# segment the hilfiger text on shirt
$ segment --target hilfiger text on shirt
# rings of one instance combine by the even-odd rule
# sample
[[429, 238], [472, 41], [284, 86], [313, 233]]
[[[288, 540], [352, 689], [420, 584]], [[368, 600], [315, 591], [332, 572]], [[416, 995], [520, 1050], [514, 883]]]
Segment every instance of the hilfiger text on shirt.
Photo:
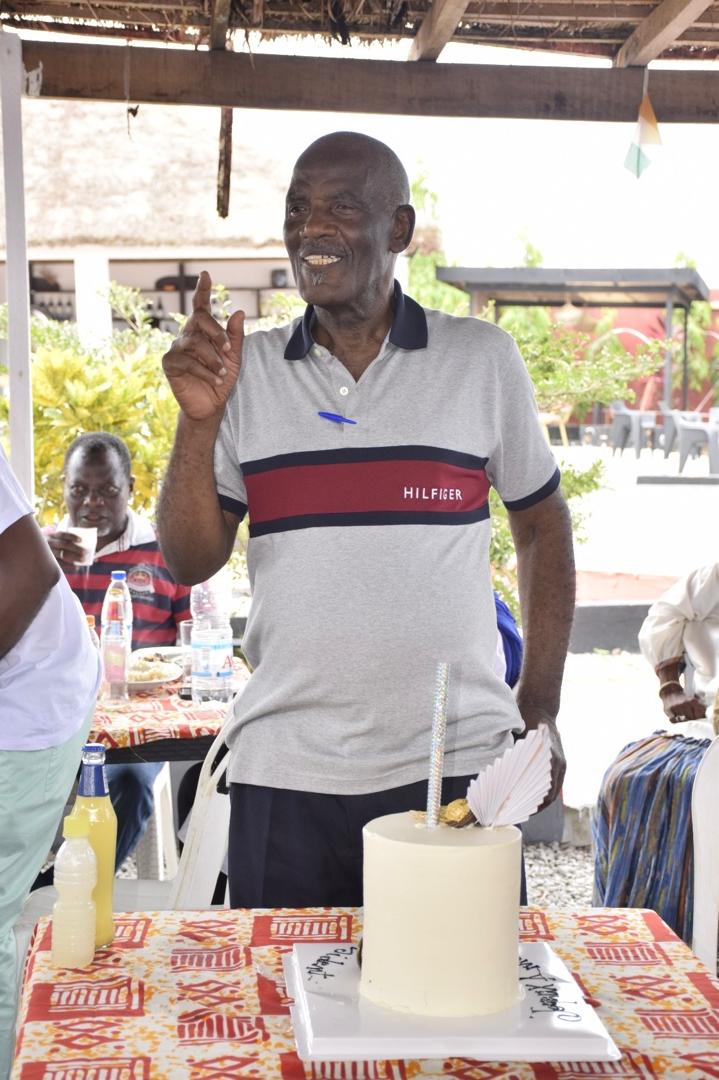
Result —
[[405, 486], [403, 490], [403, 499], [408, 500], [425, 500], [434, 501], [453, 500], [462, 501], [462, 490], [458, 488], [433, 488]]

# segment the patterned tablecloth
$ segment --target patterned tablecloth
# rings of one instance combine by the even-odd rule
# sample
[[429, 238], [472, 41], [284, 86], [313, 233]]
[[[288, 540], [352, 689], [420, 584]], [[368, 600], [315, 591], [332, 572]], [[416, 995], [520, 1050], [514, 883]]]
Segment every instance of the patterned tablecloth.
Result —
[[361, 930], [360, 913], [356, 909], [314, 910], [226, 911], [140, 913], [118, 916], [116, 941], [85, 971], [56, 971], [50, 964], [50, 928], [46, 919], [39, 924], [29, 956], [21, 1005], [17, 1055], [11, 1080], [232, 1080], [249, 1077], [264, 1080], [399, 1080], [453, 1077], [459, 1080], [578, 1080], [598, 1076], [642, 1080], [659, 1077], [698, 1080], [719, 1076], [719, 983], [653, 912], [623, 909], [590, 909], [572, 912], [521, 911], [521, 938], [549, 942], [566, 963], [624, 1055], [619, 1063], [484, 1063], [468, 1060], [303, 1064], [296, 1055], [281, 962], [294, 941], [331, 943], [354, 940]]
[[[126, 704], [110, 707], [106, 703], [98, 702], [91, 728], [90, 739], [102, 743], [108, 750], [127, 749], [166, 739], [179, 740], [191, 740], [206, 736], [216, 737], [223, 724], [227, 706], [223, 703], [206, 702], [200, 705], [180, 699], [177, 693], [177, 683], [169, 683], [157, 689], [133, 693]], [[237, 662], [233, 684], [238, 688], [242, 687], [249, 677], [249, 671], [243, 663]]]

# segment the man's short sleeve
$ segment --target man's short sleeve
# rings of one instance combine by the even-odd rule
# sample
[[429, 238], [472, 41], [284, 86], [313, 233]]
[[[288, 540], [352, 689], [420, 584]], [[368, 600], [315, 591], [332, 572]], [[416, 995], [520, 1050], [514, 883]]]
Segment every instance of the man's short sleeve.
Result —
[[498, 412], [497, 442], [487, 464], [487, 474], [508, 510], [525, 509], [550, 495], [560, 484], [560, 473], [539, 422], [533, 388], [525, 365], [513, 340], [508, 337], [506, 349], [498, 361], [496, 404]]
[[247, 512], [247, 496], [241, 467], [238, 457], [238, 433], [233, 430], [236, 423], [233, 419], [231, 409], [234, 404], [234, 394], [230, 399], [215, 443], [214, 460], [215, 479], [220, 504], [223, 510], [227, 510], [242, 520]]
[[0, 533], [5, 531], [20, 518], [33, 513], [32, 508], [20, 484], [14, 474], [1, 447], [0, 449]]

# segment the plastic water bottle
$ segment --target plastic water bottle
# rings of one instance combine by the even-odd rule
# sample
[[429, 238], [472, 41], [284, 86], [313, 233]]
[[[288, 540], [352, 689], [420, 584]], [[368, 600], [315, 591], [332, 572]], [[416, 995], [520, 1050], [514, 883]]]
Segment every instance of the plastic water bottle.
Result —
[[105, 772], [105, 749], [102, 744], [88, 743], [83, 746], [81, 770], [77, 795], [71, 816], [80, 815], [89, 821], [89, 840], [97, 861], [97, 882], [93, 894], [96, 910], [96, 923], [95, 946], [101, 947], [110, 943], [114, 936], [113, 903], [117, 826], [117, 818], [110, 799]]
[[111, 580], [103, 602], [101, 618], [101, 644], [105, 683], [105, 696], [111, 701], [123, 702], [128, 700], [128, 690], [127, 683], [131, 649], [133, 620], [131, 596], [127, 584], [125, 570], [111, 571]]
[[52, 914], [52, 963], [58, 967], [81, 968], [89, 965], [94, 958], [96, 930], [96, 908], [93, 895], [97, 880], [97, 860], [89, 839], [90, 822], [86, 814], [74, 813], [63, 820], [64, 841], [54, 862], [54, 882], [58, 895]]
[[219, 587], [223, 583], [216, 578], [193, 586], [190, 601], [192, 617], [191, 645], [192, 657], [192, 698], [194, 702], [215, 701], [229, 701], [233, 693], [232, 686], [233, 664], [232, 630], [227, 607], [227, 590]]

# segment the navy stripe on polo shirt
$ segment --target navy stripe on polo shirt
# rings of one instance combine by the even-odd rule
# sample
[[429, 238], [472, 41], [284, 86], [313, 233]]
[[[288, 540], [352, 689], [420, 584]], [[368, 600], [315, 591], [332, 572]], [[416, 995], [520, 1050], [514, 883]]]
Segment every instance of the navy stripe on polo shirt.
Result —
[[156, 540], [105, 555], [99, 554], [92, 566], [65, 574], [73, 591], [78, 597], [86, 614], [95, 616], [97, 628], [99, 633], [102, 605], [112, 570], [126, 570], [133, 603], [133, 626], [132, 649], [175, 644], [177, 636], [177, 623], [190, 616], [190, 588], [176, 583], [166, 565]]
[[[378, 355], [356, 383], [337, 358], [313, 340], [313, 309], [293, 324], [247, 336], [239, 379], [229, 399], [215, 449], [215, 476], [220, 506], [241, 518], [247, 508], [251, 527], [247, 562], [254, 597], [242, 645], [254, 672], [226, 724], [230, 781], [332, 793], [359, 794], [411, 783], [426, 777], [436, 663], [451, 663], [445, 766], [445, 775], [470, 775], [503, 750], [522, 725], [511, 691], [493, 671], [498, 634], [489, 569], [489, 492], [492, 485], [509, 508], [518, 513], [552, 494], [560, 475], [539, 424], [529, 377], [512, 339], [493, 324], [422, 309], [395, 286], [395, 321]], [[330, 422], [325, 414], [345, 416], [352, 424]]]

